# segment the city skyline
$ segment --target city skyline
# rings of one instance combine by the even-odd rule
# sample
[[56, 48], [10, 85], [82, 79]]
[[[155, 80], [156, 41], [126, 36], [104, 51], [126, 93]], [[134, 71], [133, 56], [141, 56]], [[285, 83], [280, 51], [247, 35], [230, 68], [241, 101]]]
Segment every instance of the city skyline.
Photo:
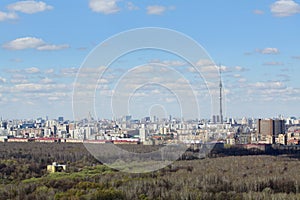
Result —
[[[274, 117], [279, 115], [299, 117], [300, 110], [297, 104], [300, 99], [299, 75], [300, 53], [299, 48], [300, 2], [291, 0], [272, 0], [264, 2], [257, 0], [249, 2], [191, 1], [187, 3], [180, 1], [165, 2], [155, 1], [138, 1], [94, 0], [73, 2], [71, 6], [66, 1], [18, 1], [6, 0], [0, 2], [0, 28], [2, 32], [0, 40], [0, 51], [1, 55], [0, 68], [0, 115], [5, 119], [19, 119], [34, 118], [47, 115], [51, 118], [62, 116], [72, 120], [72, 92], [77, 72], [87, 56], [97, 45], [113, 35], [131, 29], [147, 27], [160, 27], [178, 31], [192, 38], [204, 48], [216, 65], [221, 65], [224, 99], [223, 113], [224, 117]], [[142, 51], [119, 59], [112, 66], [113, 72], [109, 73], [105, 79], [101, 80], [104, 86], [111, 87], [113, 78], [120, 76], [133, 67], [146, 63], [148, 67], [159, 64], [173, 68], [187, 76], [192, 84], [200, 87], [196, 90], [203, 92], [197, 97], [204, 101], [199, 103], [202, 118], [210, 118], [211, 114], [207, 106], [209, 102], [206, 89], [201, 89], [204, 81], [193, 73], [193, 69], [181, 57], [159, 52]], [[177, 101], [170, 97], [168, 92], [153, 86], [149, 86], [143, 90], [137, 92], [136, 101], [156, 95], [160, 93], [160, 102], [167, 102], [170, 106], [169, 110], [176, 110], [173, 103]], [[101, 113], [98, 118], [110, 118], [109, 114]], [[173, 116], [180, 115], [178, 111], [166, 113]], [[144, 117], [148, 114], [138, 113], [132, 113], [139, 117]]]

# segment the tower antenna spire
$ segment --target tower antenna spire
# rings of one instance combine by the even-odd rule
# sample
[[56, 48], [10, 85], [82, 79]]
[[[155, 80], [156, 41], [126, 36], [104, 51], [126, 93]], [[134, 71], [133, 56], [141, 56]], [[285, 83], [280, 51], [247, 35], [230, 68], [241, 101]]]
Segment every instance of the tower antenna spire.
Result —
[[222, 106], [222, 87], [223, 89], [222, 80], [222, 74], [221, 63], [219, 66], [219, 73], [220, 77], [219, 90], [220, 90], [219, 93], [220, 91], [219, 95], [219, 99], [220, 103], [219, 101], [220, 106], [219, 104], [220, 110], [219, 109], [220, 114], [219, 112], [220, 116], [220, 123], [223, 124], [223, 115], [222, 111], [223, 113]]

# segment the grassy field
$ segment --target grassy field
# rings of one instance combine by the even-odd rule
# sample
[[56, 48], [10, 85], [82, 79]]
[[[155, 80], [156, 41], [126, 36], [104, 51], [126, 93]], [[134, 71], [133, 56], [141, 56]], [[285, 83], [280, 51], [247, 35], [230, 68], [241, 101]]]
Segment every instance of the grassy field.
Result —
[[[34, 143], [16, 144], [0, 143], [0, 199], [125, 199], [248, 199], [300, 199], [300, 186], [299, 159], [282, 156], [255, 155], [249, 156], [233, 156], [209, 158], [198, 160], [181, 160], [155, 172], [138, 174], [131, 174], [117, 171], [102, 165], [87, 152], [82, 144], [38, 144]], [[46, 165], [54, 161], [67, 164], [68, 171], [50, 174], [46, 172]]]

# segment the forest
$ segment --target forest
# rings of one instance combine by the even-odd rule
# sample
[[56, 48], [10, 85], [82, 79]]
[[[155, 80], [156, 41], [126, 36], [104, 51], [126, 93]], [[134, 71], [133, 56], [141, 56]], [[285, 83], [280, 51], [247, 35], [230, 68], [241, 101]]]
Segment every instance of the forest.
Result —
[[[299, 158], [288, 155], [254, 155], [247, 155], [239, 154], [237, 150], [229, 152], [212, 154], [203, 159], [197, 159], [188, 151], [181, 159], [166, 167], [157, 171], [139, 174], [117, 171], [101, 164], [87, 151], [83, 144], [57, 143], [0, 143], [0, 199], [31, 199], [71, 199], [75, 200], [94, 199], [135, 199], [139, 200], [154, 199], [180, 199], [184, 200], [201, 199], [300, 199], [300, 187]], [[51, 164], [55, 162], [67, 165], [67, 170], [63, 172], [47, 173], [47, 165]], [[154, 147], [138, 145], [130, 145], [121, 147], [130, 151], [145, 152], [152, 151]]]

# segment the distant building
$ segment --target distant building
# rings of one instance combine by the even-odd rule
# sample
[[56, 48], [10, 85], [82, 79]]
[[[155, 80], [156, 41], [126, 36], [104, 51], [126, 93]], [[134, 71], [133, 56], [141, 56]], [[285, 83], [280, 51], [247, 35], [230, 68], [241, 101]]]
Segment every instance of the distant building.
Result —
[[58, 172], [62, 172], [66, 170], [66, 165], [57, 164], [56, 162], [53, 162], [52, 165], [47, 165], [47, 171], [51, 173]]
[[1, 128], [4, 128], [6, 130], [8, 127], [8, 123], [4, 121], [4, 122], [1, 123]]
[[279, 134], [277, 139], [276, 137], [276, 143], [278, 144], [287, 145], [287, 135], [285, 134]]
[[223, 121], [223, 116], [219, 115], [213, 115], [212, 118], [212, 122], [211, 120], [212, 124], [220, 124], [221, 123], [222, 125]]
[[[142, 143], [145, 142], [148, 136], [147, 135], [146, 130], [144, 126], [142, 126], [139, 130], [139, 137]], [[144, 125], [143, 123], [142, 125]]]
[[7, 142], [8, 140], [8, 136], [0, 136], [0, 142]]
[[274, 144], [275, 142], [275, 138], [278, 138], [279, 134], [285, 134], [285, 121], [283, 120], [275, 119], [277, 120], [269, 119], [258, 119], [258, 123], [257, 128], [259, 141], [271, 144]]
[[125, 115], [125, 121], [128, 122], [132, 119], [132, 116], [131, 115], [127, 115], [126, 117]]
[[58, 122], [60, 123], [64, 122], [64, 117], [58, 117]]
[[25, 123], [21, 125], [20, 126], [21, 129], [36, 128], [35, 127], [34, 123]]

